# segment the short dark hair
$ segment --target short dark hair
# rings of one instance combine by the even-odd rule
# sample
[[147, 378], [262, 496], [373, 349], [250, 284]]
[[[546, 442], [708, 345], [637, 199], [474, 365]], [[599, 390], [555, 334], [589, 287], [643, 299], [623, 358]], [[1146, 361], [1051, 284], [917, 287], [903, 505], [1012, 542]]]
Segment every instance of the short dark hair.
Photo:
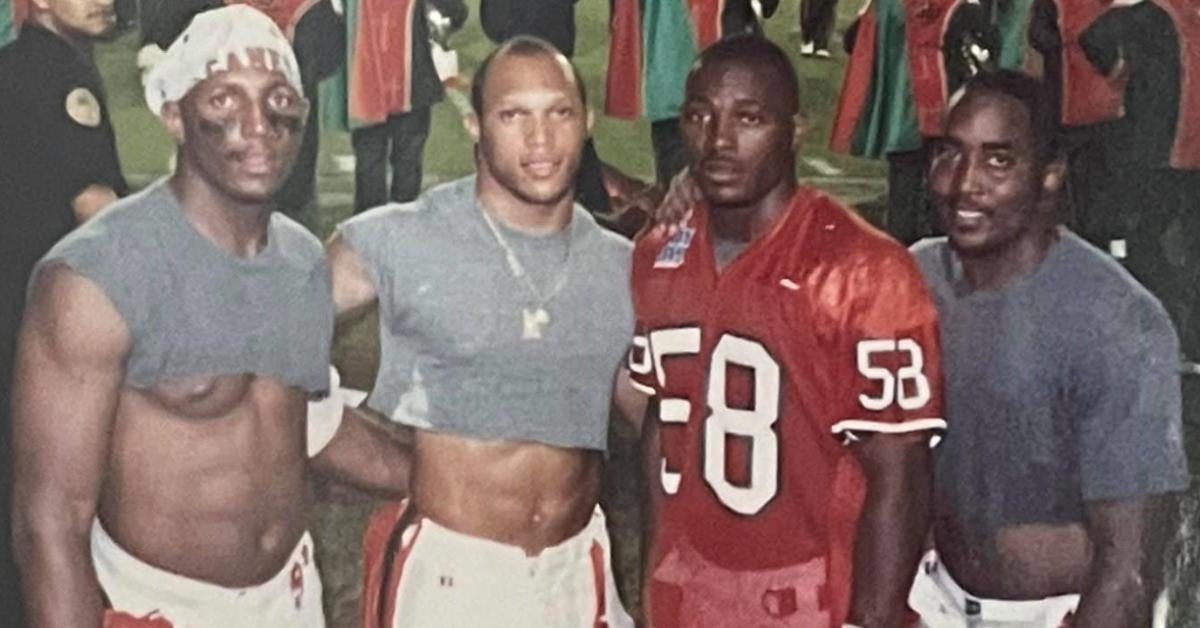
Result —
[[976, 96], [989, 93], [1007, 96], [1019, 102], [1025, 109], [1029, 119], [1036, 158], [1039, 166], [1043, 167], [1061, 156], [1061, 131], [1059, 112], [1056, 108], [1051, 88], [1043, 81], [1021, 71], [1004, 69], [981, 72], [969, 78], [951, 100], [951, 106], [947, 113], [947, 123], [950, 112], [961, 103]]
[[703, 50], [692, 67], [688, 75], [689, 81], [703, 66], [721, 63], [735, 63], [758, 69], [762, 68], [776, 75], [779, 80], [778, 94], [789, 113], [799, 113], [800, 109], [799, 83], [795, 69], [786, 52], [776, 44], [763, 36], [751, 33], [731, 36], [717, 41]]
[[[541, 38], [525, 35], [519, 35], [505, 41], [485, 57], [472, 79], [470, 97], [472, 109], [477, 116], [483, 115], [483, 91], [492, 62], [502, 56], [512, 55], [524, 57], [532, 57], [542, 55], [553, 57], [563, 54], [553, 44]], [[571, 70], [572, 77], [578, 89], [579, 95], [585, 109], [587, 108], [586, 88], [577, 67], [568, 58], [567, 63]]]

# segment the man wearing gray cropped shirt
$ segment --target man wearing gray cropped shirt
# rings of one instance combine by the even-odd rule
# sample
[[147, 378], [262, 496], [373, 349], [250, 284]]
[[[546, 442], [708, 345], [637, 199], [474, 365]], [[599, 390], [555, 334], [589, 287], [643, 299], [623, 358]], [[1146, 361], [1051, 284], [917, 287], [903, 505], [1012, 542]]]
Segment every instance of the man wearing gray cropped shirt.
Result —
[[476, 142], [477, 175], [432, 189], [412, 203], [375, 208], [342, 224], [329, 246], [338, 315], [349, 315], [377, 302], [380, 316], [381, 364], [369, 405], [390, 419], [414, 428], [410, 501], [378, 513], [368, 529], [364, 546], [364, 625], [368, 628], [462, 626], [553, 626], [558, 628], [631, 625], [615, 591], [603, 514], [597, 505], [613, 381], [633, 326], [628, 277], [631, 243], [602, 229], [573, 199], [572, 184], [591, 121], [578, 75], [566, 59], [544, 40], [518, 37], [502, 45], [485, 60], [476, 74], [467, 129]]
[[329, 430], [305, 430], [306, 397], [331, 389], [329, 359], [333, 311], [329, 268], [317, 239], [274, 209], [273, 196], [295, 158], [306, 110], [290, 45], [270, 19], [250, 6], [234, 5], [199, 15], [170, 49], [147, 81], [147, 101], [178, 145], [176, 171], [170, 178], [114, 205], [59, 242], [36, 267], [19, 343], [14, 401], [16, 472], [14, 539], [31, 626], [221, 626], [225, 628], [321, 628], [325, 623], [312, 537], [306, 532], [311, 470], [328, 470], [368, 487], [400, 494], [407, 488], [407, 451], [375, 428], [333, 405]]
[[1185, 488], [1188, 478], [1182, 447], [1177, 337], [1162, 306], [1120, 266], [1058, 223], [1054, 205], [1065, 171], [1054, 140], [1056, 114], [1041, 83], [1021, 73], [1003, 72], [975, 77], [954, 98], [930, 168], [931, 191], [948, 237], [919, 243], [913, 250], [934, 294], [942, 325], [946, 414], [956, 427], [935, 454], [934, 550], [922, 561], [908, 601], [927, 627], [1019, 626], [1032, 628], [1146, 626], [1161, 580], [1166, 494]]

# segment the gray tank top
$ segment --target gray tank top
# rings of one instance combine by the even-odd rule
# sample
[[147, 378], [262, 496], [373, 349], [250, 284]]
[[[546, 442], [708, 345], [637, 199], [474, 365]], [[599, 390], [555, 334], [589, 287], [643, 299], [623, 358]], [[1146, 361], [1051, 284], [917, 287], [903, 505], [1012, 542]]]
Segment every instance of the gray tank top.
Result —
[[320, 242], [301, 226], [279, 213], [271, 214], [267, 245], [253, 258], [240, 258], [224, 252], [193, 228], [164, 179], [137, 194], [122, 200], [59, 241], [39, 263], [38, 268], [61, 263], [100, 286], [127, 325], [133, 342], [126, 368], [125, 384], [146, 389], [161, 380], [183, 376], [255, 373], [310, 392], [327, 390], [333, 319], [330, 272]]
[[544, 306], [549, 318], [542, 339], [523, 339], [523, 309], [530, 303], [529, 289], [513, 276], [476, 200], [474, 176], [432, 189], [412, 204], [382, 206], [343, 223], [339, 231], [370, 269], [378, 292], [380, 311], [381, 364], [369, 405], [399, 423], [486, 439], [531, 440], [558, 446], [606, 450], [612, 378], [627, 346], [633, 325], [629, 283], [631, 242], [602, 229], [577, 205], [566, 233], [534, 239], [499, 227], [535, 283], [546, 293], [565, 264], [566, 280], [561, 290]]

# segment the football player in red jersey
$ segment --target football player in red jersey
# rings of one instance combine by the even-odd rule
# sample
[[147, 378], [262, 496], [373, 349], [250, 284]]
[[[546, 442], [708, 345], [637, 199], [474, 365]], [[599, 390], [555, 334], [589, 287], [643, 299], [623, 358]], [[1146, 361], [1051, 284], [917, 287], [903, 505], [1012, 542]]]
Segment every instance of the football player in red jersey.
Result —
[[701, 199], [681, 224], [648, 232], [636, 245], [632, 275], [638, 330], [628, 363], [635, 387], [654, 397], [644, 430], [653, 525], [646, 577], [645, 615], [653, 628], [749, 626], [899, 626], [904, 616], [906, 587], [916, 566], [928, 524], [931, 442], [942, 429], [940, 356], [936, 312], [912, 257], [898, 244], [822, 192], [797, 185], [794, 162], [801, 128], [796, 74], [784, 52], [766, 39], [736, 36], [704, 50], [689, 76], [681, 121]]

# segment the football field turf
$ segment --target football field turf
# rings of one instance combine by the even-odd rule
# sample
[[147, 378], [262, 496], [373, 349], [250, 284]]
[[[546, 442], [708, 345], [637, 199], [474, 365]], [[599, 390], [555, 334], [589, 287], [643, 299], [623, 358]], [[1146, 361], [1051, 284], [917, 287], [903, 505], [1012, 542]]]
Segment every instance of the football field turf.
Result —
[[[885, 190], [883, 163], [831, 154], [826, 147], [831, 117], [846, 57], [835, 42], [832, 60], [800, 59], [793, 29], [797, 20], [797, 0], [783, 0], [778, 14], [767, 23], [767, 34], [791, 53], [801, 78], [802, 101], [812, 127], [803, 144], [798, 174], [858, 206], [871, 218], [878, 221], [878, 199]], [[173, 145], [145, 107], [135, 61], [137, 35], [128, 34], [99, 48], [97, 56], [104, 78], [122, 163], [132, 186], [139, 187], [166, 173]], [[354, 490], [318, 482], [318, 504], [312, 521], [324, 578], [326, 609], [334, 628], [358, 626], [359, 546], [363, 524], [375, 500]], [[578, 43], [575, 60], [587, 84], [590, 103], [597, 113], [594, 134], [600, 156], [628, 173], [648, 180], [653, 173], [648, 124], [608, 118], [601, 114], [607, 46], [608, 1], [580, 0], [577, 6]], [[623, 425], [614, 427], [614, 453], [610, 460], [604, 499], [613, 523], [618, 566], [627, 601], [636, 603], [637, 534], [632, 436]], [[353, 189], [349, 135], [329, 128], [322, 133], [318, 180], [318, 211], [315, 222], [318, 235], [325, 238], [336, 223], [350, 215]], [[1180, 509], [1184, 513], [1170, 554], [1176, 602], [1170, 626], [1200, 626], [1200, 588], [1195, 566], [1200, 549], [1196, 522], [1199, 505], [1194, 487]], [[471, 145], [455, 105], [448, 100], [434, 108], [432, 131], [425, 152], [425, 187], [471, 173]], [[374, 316], [368, 316], [340, 327], [334, 358], [349, 385], [369, 389], [378, 359]], [[492, 46], [483, 36], [478, 23], [478, 0], [468, 0], [472, 13], [465, 28], [451, 38], [464, 72], [469, 74]], [[836, 31], [840, 33], [859, 8], [858, 1], [843, 0]]]

